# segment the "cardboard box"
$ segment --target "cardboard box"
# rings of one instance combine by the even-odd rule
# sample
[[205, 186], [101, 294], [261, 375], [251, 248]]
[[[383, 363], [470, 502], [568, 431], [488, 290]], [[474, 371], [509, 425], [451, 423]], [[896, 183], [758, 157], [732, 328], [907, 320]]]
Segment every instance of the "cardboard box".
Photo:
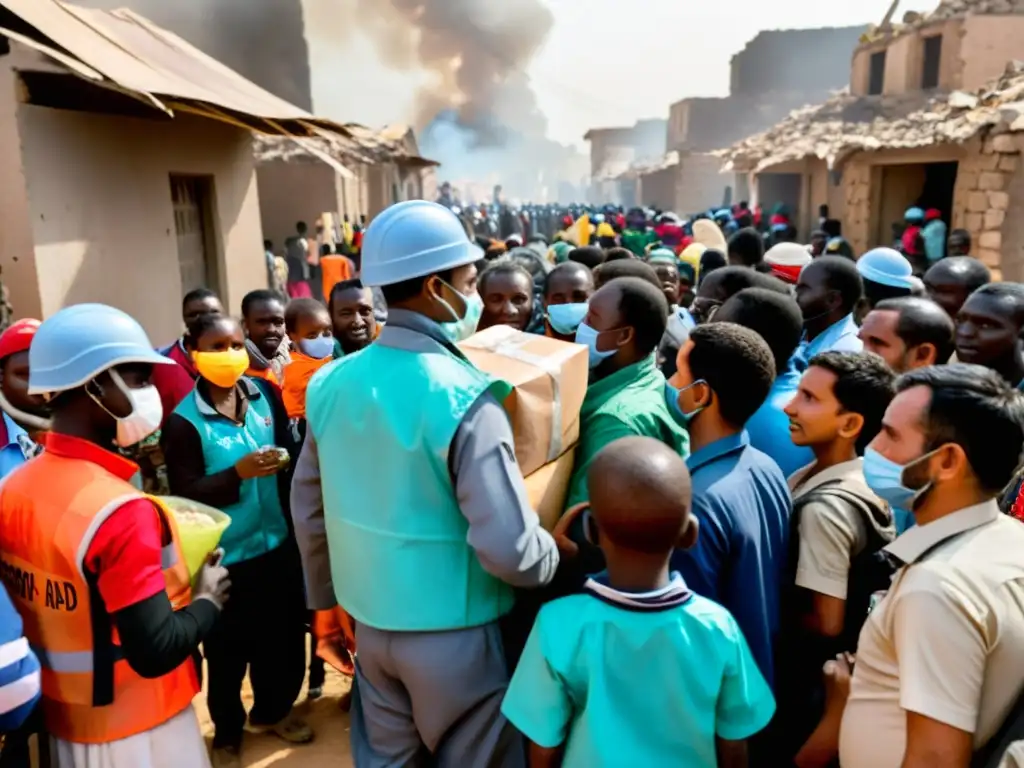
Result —
[[504, 403], [513, 428], [516, 457], [525, 477], [554, 462], [574, 447], [579, 438], [580, 412], [586, 392], [589, 374], [588, 351], [585, 346], [518, 331], [506, 326], [496, 326], [478, 333], [458, 345], [469, 360], [480, 369], [511, 384], [514, 388]]
[[561, 517], [564, 510], [575, 461], [575, 450], [573, 449], [552, 462], [542, 467], [525, 478], [530, 503], [537, 513], [544, 528], [550, 532]]

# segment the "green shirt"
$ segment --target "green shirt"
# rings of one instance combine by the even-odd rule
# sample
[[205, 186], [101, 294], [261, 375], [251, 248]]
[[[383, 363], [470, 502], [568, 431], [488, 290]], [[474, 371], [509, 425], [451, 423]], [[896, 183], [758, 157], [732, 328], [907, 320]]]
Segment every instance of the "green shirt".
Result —
[[581, 411], [581, 432], [568, 498], [567, 508], [588, 500], [587, 473], [590, 463], [605, 446], [623, 437], [642, 436], [657, 439], [675, 450], [684, 458], [689, 454], [689, 439], [687, 431], [669, 411], [665, 398], [665, 378], [657, 368], [653, 354], [648, 359], [627, 367], [589, 386]]
[[627, 229], [626, 228], [621, 235], [622, 246], [628, 249], [636, 255], [640, 257], [645, 256], [645, 250], [648, 245], [658, 242], [658, 237], [653, 231], [648, 229], [642, 230]]

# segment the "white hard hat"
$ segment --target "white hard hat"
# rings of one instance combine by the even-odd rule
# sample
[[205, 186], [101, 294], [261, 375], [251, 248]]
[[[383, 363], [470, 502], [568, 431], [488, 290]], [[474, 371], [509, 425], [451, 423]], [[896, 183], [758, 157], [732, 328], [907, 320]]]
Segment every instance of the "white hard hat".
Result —
[[466, 232], [458, 218], [447, 207], [431, 202], [418, 200], [399, 203], [388, 208], [372, 221], [365, 234], [362, 247], [361, 277], [363, 284], [372, 287], [391, 285], [415, 278], [428, 276], [466, 265], [483, 258], [483, 251], [468, 239]]

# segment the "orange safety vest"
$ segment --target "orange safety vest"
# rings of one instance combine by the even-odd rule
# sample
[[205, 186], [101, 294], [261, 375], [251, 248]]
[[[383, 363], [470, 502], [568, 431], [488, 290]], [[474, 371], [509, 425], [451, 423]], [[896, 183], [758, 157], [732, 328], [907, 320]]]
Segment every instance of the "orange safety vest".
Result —
[[[0, 489], [0, 576], [24, 622], [24, 633], [41, 664], [43, 715], [48, 732], [69, 742], [95, 744], [108, 743], [151, 730], [184, 711], [201, 688], [192, 659], [185, 660], [175, 671], [156, 679], [141, 678], [124, 660], [116, 629], [98, 591], [96, 575], [87, 572], [83, 560], [100, 525], [125, 502], [144, 497], [134, 487], [93, 462], [44, 452], [8, 476]], [[174, 521], [166, 512], [158, 511], [164, 533], [162, 565], [169, 598], [176, 608], [189, 604], [190, 582]]]

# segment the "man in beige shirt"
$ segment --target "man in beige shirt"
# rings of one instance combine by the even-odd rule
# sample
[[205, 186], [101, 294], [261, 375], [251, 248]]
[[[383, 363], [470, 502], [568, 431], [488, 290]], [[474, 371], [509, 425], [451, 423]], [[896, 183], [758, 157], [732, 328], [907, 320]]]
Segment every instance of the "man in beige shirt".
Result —
[[[843, 651], [854, 651], [873, 591], [887, 587], [890, 570], [877, 565], [876, 553], [896, 536], [891, 510], [866, 484], [859, 455], [879, 431], [884, 413], [895, 393], [895, 375], [879, 356], [863, 353], [827, 352], [812, 358], [792, 401], [785, 407], [793, 443], [811, 448], [816, 460], [793, 474], [789, 480], [794, 502], [790, 565], [783, 611], [779, 661], [779, 706], [776, 726], [781, 738], [776, 753], [791, 758], [798, 752], [816, 753], [815, 742], [801, 750], [819, 721], [824, 701], [821, 671], [825, 662]], [[827, 746], [827, 762], [835, 757], [835, 744]]]
[[[864, 472], [869, 486], [892, 505], [912, 508], [917, 524], [885, 549], [902, 566], [867, 620], [861, 633], [849, 694], [842, 717], [839, 751], [842, 768], [967, 768], [975, 750], [982, 748], [999, 728], [1024, 686], [1024, 524], [1000, 514], [993, 498], [1011, 477], [1024, 445], [1024, 399], [994, 372], [975, 366], [957, 365], [921, 369], [905, 375], [897, 383], [898, 394], [885, 414], [882, 431], [865, 452]], [[830, 662], [832, 674], [846, 662]], [[843, 706], [841, 701], [833, 701], [832, 713]]]

